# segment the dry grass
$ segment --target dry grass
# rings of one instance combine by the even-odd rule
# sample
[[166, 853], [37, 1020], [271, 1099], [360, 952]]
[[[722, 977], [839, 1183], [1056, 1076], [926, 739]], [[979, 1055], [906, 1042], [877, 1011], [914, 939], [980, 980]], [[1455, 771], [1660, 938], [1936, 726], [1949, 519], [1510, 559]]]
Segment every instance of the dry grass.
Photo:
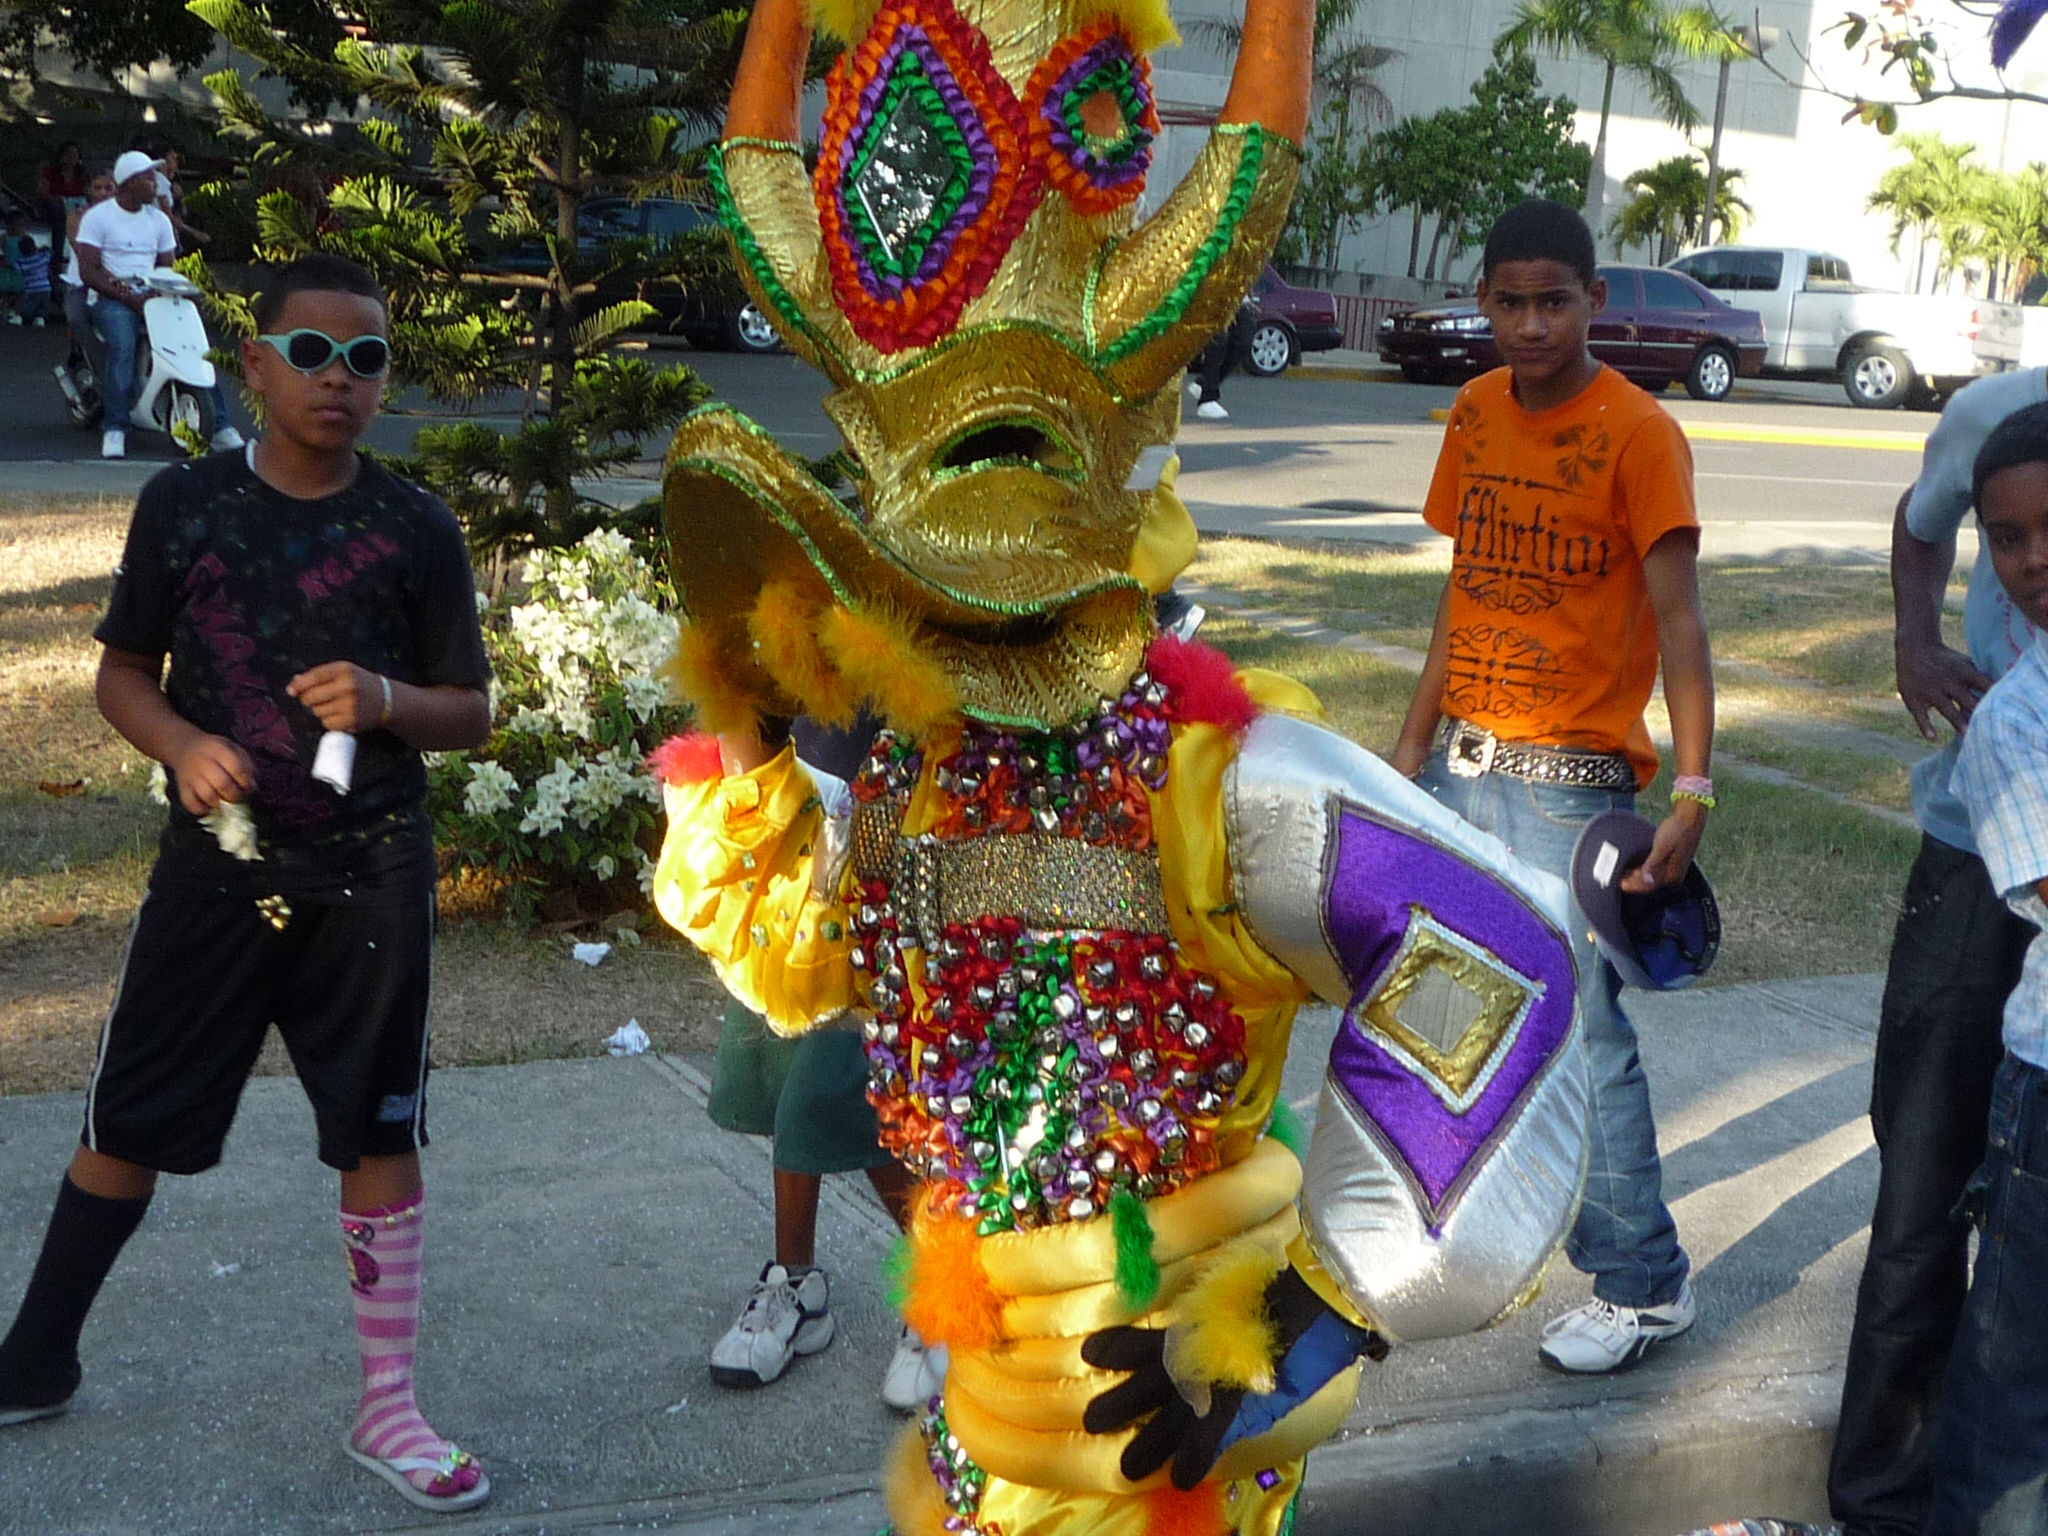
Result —
[[[92, 704], [93, 626], [104, 604], [129, 510], [126, 501], [0, 499], [0, 1093], [76, 1089], [87, 1077], [130, 917], [142, 893], [162, 812], [145, 800], [146, 764], [104, 725]], [[447, 1066], [594, 1054], [610, 1031], [636, 1016], [660, 1049], [705, 1050], [714, 1042], [722, 994], [696, 954], [652, 931], [645, 948], [619, 950], [595, 971], [568, 959], [569, 935], [477, 919], [445, 925], [437, 960], [436, 1060]], [[1793, 974], [1881, 967], [1892, 905], [1913, 846], [1911, 836], [1797, 791], [1749, 787], [1717, 815], [1707, 858], [1723, 898], [1729, 938], [1717, 981]], [[1827, 567], [1714, 567], [1704, 585], [1718, 649], [1785, 680], [1730, 680], [1771, 707], [1898, 734], [1873, 678], [1888, 663], [1887, 598], [1880, 573]], [[1207, 541], [1193, 577], [1259, 603], [1418, 648], [1425, 645], [1445, 567], [1441, 558], [1280, 547], [1245, 540]], [[1209, 632], [1242, 663], [1285, 671], [1316, 689], [1345, 733], [1378, 750], [1391, 745], [1413, 683], [1404, 671], [1220, 619]], [[1903, 768], [1881, 755], [1838, 754], [1731, 725], [1729, 748], [1886, 804], [1904, 804]], [[274, 1041], [260, 1070], [289, 1070]]]
[[[1712, 979], [1717, 983], [1884, 969], [1899, 894], [1918, 842], [1917, 835], [1803, 790], [1751, 783], [1726, 796], [1714, 816], [1700, 860], [1713, 879], [1724, 922], [1723, 950]], [[1267, 667], [1297, 677], [1314, 688], [1338, 728], [1371, 749], [1390, 749], [1413, 688], [1413, 674], [1369, 658], [1282, 637], [1225, 619], [1204, 627], [1204, 637], [1225, 648], [1240, 664]], [[1831, 767], [1881, 772], [1898, 765], [1857, 757]], [[1646, 810], [1664, 802], [1670, 783], [1662, 776], [1642, 797]], [[1814, 767], [1811, 748], [1781, 766], [1792, 772]]]
[[[1787, 561], [1709, 562], [1701, 571], [1702, 596], [1717, 661], [1745, 664], [1725, 671], [1718, 684], [1728, 695], [1791, 708], [1805, 716], [1918, 739], [1893, 693], [1890, 589], [1886, 571], [1870, 566]], [[1205, 539], [1188, 578], [1229, 592], [1253, 606], [1271, 608], [1384, 642], [1425, 650], [1449, 563], [1445, 550], [1411, 553], [1332, 545], [1280, 545], [1239, 538]], [[1964, 588], [1960, 582], [1952, 590], [1957, 606]], [[1773, 679], [1789, 685], [1791, 691], [1772, 688]]]
[[[130, 509], [127, 501], [0, 499], [0, 1094], [77, 1089], [87, 1080], [131, 917], [143, 891], [163, 813], [146, 798], [147, 764], [103, 723], [92, 701], [93, 628], [105, 604]], [[696, 953], [655, 933], [640, 949], [619, 948], [595, 970], [572, 961], [569, 934], [470, 920], [445, 924], [437, 953], [435, 1059], [442, 1065], [484, 1064], [595, 1054], [609, 1033], [636, 1017], [661, 1050], [707, 1051], [715, 1042], [722, 993]], [[290, 1070], [273, 1037], [258, 1070]]]

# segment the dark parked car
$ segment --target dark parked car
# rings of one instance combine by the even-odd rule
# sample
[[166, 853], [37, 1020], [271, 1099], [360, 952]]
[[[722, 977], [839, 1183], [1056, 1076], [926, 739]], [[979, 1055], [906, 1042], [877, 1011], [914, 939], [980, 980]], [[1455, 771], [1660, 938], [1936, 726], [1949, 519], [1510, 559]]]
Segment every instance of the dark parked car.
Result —
[[1333, 297], [1329, 293], [1288, 284], [1269, 264], [1254, 283], [1251, 292], [1258, 314], [1245, 344], [1245, 368], [1253, 374], [1266, 377], [1276, 376], [1297, 362], [1303, 352], [1328, 350], [1342, 345], [1342, 334]]
[[[1608, 285], [1608, 303], [1592, 322], [1589, 347], [1594, 356], [1644, 387], [1657, 391], [1681, 381], [1696, 400], [1721, 400], [1729, 394], [1736, 378], [1756, 376], [1762, 370], [1766, 340], [1760, 315], [1732, 307], [1695, 281], [1667, 269], [1612, 265], [1597, 269]], [[1413, 382], [1452, 382], [1501, 365], [1487, 320], [1472, 303], [1423, 307], [1383, 319], [1378, 330], [1378, 353]]]
[[[711, 291], [685, 290], [671, 283], [641, 283], [621, 274], [604, 280], [578, 309], [589, 310], [641, 298], [658, 311], [652, 327], [685, 337], [697, 346], [755, 352], [773, 351], [781, 344], [772, 323], [746, 295], [735, 278]], [[587, 199], [578, 211], [579, 249], [591, 254], [604, 245], [628, 240], [646, 243], [650, 250], [719, 224], [715, 213], [705, 206], [680, 200], [602, 197]], [[491, 264], [500, 270], [542, 274], [549, 268], [545, 249], [537, 239], [513, 245]]]

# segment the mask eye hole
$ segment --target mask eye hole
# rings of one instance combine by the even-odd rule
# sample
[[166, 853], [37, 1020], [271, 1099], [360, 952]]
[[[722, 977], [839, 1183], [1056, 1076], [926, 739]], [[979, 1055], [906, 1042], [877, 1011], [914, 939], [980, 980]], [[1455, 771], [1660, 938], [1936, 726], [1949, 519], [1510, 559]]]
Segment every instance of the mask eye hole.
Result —
[[1038, 468], [1064, 477], [1078, 477], [1082, 470], [1076, 454], [1067, 444], [1039, 424], [1021, 419], [990, 424], [962, 435], [941, 452], [938, 468], [958, 472], [1000, 466]]

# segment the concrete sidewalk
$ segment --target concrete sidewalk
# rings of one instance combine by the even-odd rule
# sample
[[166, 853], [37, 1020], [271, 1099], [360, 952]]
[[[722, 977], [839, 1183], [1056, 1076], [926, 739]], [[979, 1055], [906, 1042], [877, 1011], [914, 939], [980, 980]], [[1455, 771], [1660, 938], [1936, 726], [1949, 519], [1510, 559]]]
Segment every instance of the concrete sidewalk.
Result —
[[[898, 1424], [875, 1393], [896, 1333], [877, 1276], [891, 1228], [856, 1180], [828, 1180], [819, 1253], [833, 1273], [839, 1339], [768, 1390], [730, 1393], [709, 1382], [704, 1360], [769, 1248], [769, 1168], [763, 1143], [718, 1132], [703, 1115], [705, 1062], [644, 1057], [442, 1072], [432, 1086], [430, 1261], [420, 1395], [432, 1420], [487, 1462], [498, 1494], [479, 1515], [438, 1520], [410, 1509], [340, 1454], [356, 1376], [330, 1174], [313, 1160], [311, 1114], [291, 1079], [253, 1083], [222, 1170], [169, 1181], [105, 1291], [85, 1336], [86, 1380], [71, 1414], [0, 1435], [0, 1531], [49, 1533], [382, 1531], [602, 1533], [630, 1530], [871, 1536], [883, 1520], [874, 1471]], [[1398, 1351], [1372, 1374], [1343, 1439], [1314, 1453], [1298, 1530], [1305, 1536], [1342, 1532], [1663, 1536], [1741, 1514], [1824, 1515], [1821, 1480], [1876, 1168], [1864, 1113], [1879, 980], [1850, 976], [1636, 999], [1680, 1230], [1694, 1256], [1702, 1319], [1692, 1335], [1615, 1380], [1571, 1380], [1539, 1369], [1534, 1344], [1543, 1320], [1587, 1295], [1586, 1283], [1560, 1262], [1537, 1307], [1488, 1335]], [[0, 1308], [18, 1299], [79, 1120], [78, 1094], [0, 1101]], [[1289, 1099], [1310, 1111], [1333, 1015], [1305, 1015], [1287, 1079]]]

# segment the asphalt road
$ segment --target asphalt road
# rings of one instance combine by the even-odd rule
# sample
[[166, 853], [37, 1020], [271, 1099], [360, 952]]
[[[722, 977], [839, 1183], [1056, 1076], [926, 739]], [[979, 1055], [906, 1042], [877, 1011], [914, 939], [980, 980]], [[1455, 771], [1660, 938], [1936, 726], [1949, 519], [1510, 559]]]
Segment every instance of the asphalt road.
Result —
[[[1429, 412], [1449, 406], [1455, 390], [1298, 370], [1279, 380], [1234, 377], [1224, 388], [1230, 420], [1184, 424], [1180, 489], [1204, 531], [1417, 544], [1433, 538], [1418, 516], [1442, 430]], [[1829, 386], [1744, 384], [1728, 402], [1699, 404], [1674, 391], [1664, 401], [1693, 439], [1699, 501], [1708, 555], [1884, 561], [1892, 507], [1916, 471], [1920, 444], [1935, 418], [1923, 413], [1858, 411]], [[49, 369], [63, 354], [62, 332], [6, 328], [0, 342], [0, 484], [44, 486], [72, 475], [58, 463], [96, 462], [97, 436], [70, 427]], [[822, 454], [838, 440], [820, 405], [823, 378], [793, 359], [679, 351], [668, 355], [697, 369], [717, 395], [745, 411], [800, 453]], [[424, 400], [405, 399], [373, 428], [372, 443], [386, 451], [403, 451], [421, 426], [457, 418]], [[131, 488], [147, 463], [169, 461], [169, 448], [144, 434], [130, 434], [133, 468], [107, 472], [106, 490]], [[516, 418], [510, 413], [476, 412], [473, 419], [509, 426]], [[98, 471], [80, 468], [89, 484]]]

